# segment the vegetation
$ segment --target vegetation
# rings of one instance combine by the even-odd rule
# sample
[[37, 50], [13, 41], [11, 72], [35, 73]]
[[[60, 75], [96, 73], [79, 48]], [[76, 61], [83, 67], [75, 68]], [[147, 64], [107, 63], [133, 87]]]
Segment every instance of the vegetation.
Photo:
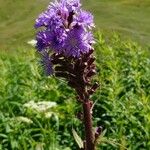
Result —
[[[0, 145], [2, 150], [9, 149], [25, 149], [23, 150], [43, 148], [53, 150], [59, 149], [76, 150], [77, 146], [72, 135], [72, 127], [80, 133], [83, 131], [83, 126], [74, 116], [79, 108], [76, 106], [74, 92], [66, 86], [65, 82], [50, 78], [44, 77], [42, 72], [38, 69], [37, 60], [34, 53], [35, 50], [22, 50], [22, 49], [17, 52], [18, 55], [13, 55], [1, 54], [0, 63], [0, 88]], [[101, 87], [93, 97], [92, 99], [96, 102], [94, 110], [95, 126], [102, 126], [105, 133], [105, 135], [100, 138], [100, 148], [111, 150], [122, 149], [135, 150], [140, 149], [147, 150], [150, 146], [150, 119], [149, 121], [150, 111], [149, 99], [150, 91], [150, 68], [149, 70], [150, 61], [148, 52], [133, 42], [127, 41], [122, 41], [116, 34], [111, 38], [106, 40], [101, 33], [97, 33], [97, 43], [95, 47], [97, 59], [98, 75], [96, 79], [101, 83]], [[57, 103], [57, 106], [44, 112], [35, 112], [31, 109], [24, 108], [24, 104], [30, 101], [52, 101]], [[48, 111], [52, 114], [48, 118], [43, 114]]]

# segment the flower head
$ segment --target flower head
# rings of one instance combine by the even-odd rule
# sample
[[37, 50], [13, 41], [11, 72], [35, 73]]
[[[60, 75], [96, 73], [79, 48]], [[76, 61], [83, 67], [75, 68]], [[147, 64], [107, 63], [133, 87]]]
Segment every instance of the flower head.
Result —
[[[80, 0], [58, 0], [60, 1], [55, 0], [55, 1], [50, 3], [46, 11], [39, 15], [40, 16], [36, 19], [35, 28], [41, 28], [41, 30], [37, 32], [36, 38], [37, 42], [36, 47], [39, 53], [46, 51], [52, 53], [61, 54], [65, 57], [69, 57], [78, 58], [85, 54], [86, 52], [87, 54], [91, 48], [92, 50], [92, 44], [94, 43], [94, 39], [92, 34], [91, 31], [92, 27], [94, 27], [93, 18], [92, 14], [86, 11], [83, 11], [81, 7]], [[48, 61], [50, 56], [42, 57], [45, 65], [48, 70], [50, 70], [49, 66], [51, 66], [50, 61]], [[46, 65], [47, 61], [48, 65]]]

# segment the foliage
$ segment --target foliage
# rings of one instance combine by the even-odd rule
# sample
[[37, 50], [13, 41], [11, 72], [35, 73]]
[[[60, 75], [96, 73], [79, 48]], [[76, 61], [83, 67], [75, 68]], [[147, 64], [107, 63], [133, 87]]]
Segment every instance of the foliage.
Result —
[[[98, 124], [103, 126], [107, 131], [106, 136], [114, 140], [130, 150], [139, 149], [148, 149], [150, 146], [150, 134], [150, 119], [149, 121], [150, 99], [150, 62], [149, 55], [148, 51], [144, 50], [134, 42], [127, 41], [123, 42], [120, 40], [119, 36], [115, 34], [110, 40], [108, 45], [107, 43], [101, 34], [98, 34], [98, 43], [96, 46], [97, 59], [97, 63], [99, 70], [99, 75], [98, 79], [101, 84], [101, 90], [94, 97], [99, 100], [95, 108], [95, 117], [99, 118]], [[113, 149], [113, 147], [109, 148], [108, 145], [103, 149]]]
[[[45, 77], [41, 71], [34, 53], [35, 50], [23, 50], [21, 47], [20, 50], [13, 54], [3, 53], [0, 54], [0, 130], [0, 149], [4, 150], [11, 149], [40, 149], [51, 150], [68, 149], [77, 150], [77, 145], [73, 139], [72, 128], [74, 128], [80, 136], [83, 128], [81, 123], [74, 116], [79, 108], [77, 107], [75, 102], [74, 91], [67, 87], [65, 82], [51, 78]], [[98, 71], [97, 69], [98, 75], [94, 78], [101, 83], [101, 87], [92, 98], [96, 103], [94, 109], [95, 126], [101, 125], [105, 134], [99, 140], [99, 148], [107, 150], [119, 149], [124, 150], [125, 146], [129, 150], [143, 149], [144, 150], [149, 149], [150, 145], [150, 97], [150, 61], [148, 51], [131, 41], [122, 41], [119, 36], [115, 34], [110, 38], [106, 38], [100, 33], [96, 33], [97, 43], [95, 46]], [[49, 118], [45, 118], [42, 114], [33, 112], [25, 109], [23, 104], [30, 101], [40, 102], [41, 101], [52, 101], [57, 103], [56, 107], [50, 110], [53, 115]]]

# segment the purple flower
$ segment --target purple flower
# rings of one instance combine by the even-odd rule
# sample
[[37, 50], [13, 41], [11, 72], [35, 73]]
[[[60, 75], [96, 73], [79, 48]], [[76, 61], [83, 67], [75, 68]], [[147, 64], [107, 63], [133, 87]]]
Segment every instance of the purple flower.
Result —
[[88, 53], [90, 49], [92, 49], [91, 43], [92, 44], [94, 42], [93, 37], [91, 33], [86, 31], [81, 27], [77, 27], [69, 31], [66, 39], [64, 43], [65, 43], [64, 48], [64, 54], [67, 56], [79, 57], [83, 54]]
[[46, 31], [48, 30], [38, 32], [37, 36], [36, 37], [37, 43], [36, 48], [40, 51], [47, 49], [49, 49], [53, 50], [57, 53], [61, 53], [62, 52], [62, 48], [64, 44], [64, 40], [66, 36], [66, 34], [62, 28], [62, 30], [58, 29], [60, 30], [52, 31]]
[[55, 31], [56, 30], [61, 28], [62, 30], [63, 26], [63, 23], [64, 25], [62, 18], [61, 20], [60, 16], [55, 16], [57, 15], [53, 16], [52, 16], [50, 20], [48, 25], [47, 26], [47, 30]]
[[67, 8], [66, 7], [65, 3], [62, 1], [59, 2], [59, 4], [56, 0], [55, 3], [52, 3], [52, 1], [48, 7], [48, 11], [49, 10], [56, 13], [55, 14], [55, 15], [60, 17], [63, 21], [66, 20], [69, 15], [69, 12]]
[[62, 0], [62, 1], [66, 6], [69, 11], [70, 12], [74, 11], [75, 12], [79, 10], [81, 6], [80, 1], [81, 0]]
[[41, 13], [37, 19], [36, 18], [35, 28], [38, 28], [42, 26], [48, 26], [49, 22], [51, 19], [53, 15], [52, 11], [51, 13], [48, 11], [44, 11], [46, 12]]
[[51, 59], [48, 52], [46, 51], [45, 51], [41, 53], [41, 63], [44, 69], [46, 75], [49, 76], [47, 75], [52, 75], [53, 73], [53, 66], [51, 60]]
[[36, 38], [37, 42], [36, 47], [38, 50], [39, 51], [45, 50], [46, 49], [50, 46], [51, 42], [51, 35], [49, 31], [40, 31], [39, 33], [38, 31]]
[[63, 21], [62, 21], [60, 16], [55, 14], [53, 10], [48, 10], [43, 13], [39, 15], [38, 19], [36, 19], [35, 28], [38, 28], [43, 26], [50, 29], [58, 28], [63, 26]]
[[85, 28], [87, 28], [92, 29], [90, 28], [95, 27], [93, 19], [93, 15], [89, 12], [85, 11], [80, 11], [80, 13], [79, 13], [74, 21], [74, 24], [77, 24], [83, 26]]
[[[93, 35], [90, 30], [94, 27], [93, 18], [93, 16], [88, 12], [82, 10], [81, 7], [80, 0], [58, 0], [60, 1], [55, 0], [55, 2], [49, 4], [49, 5], [46, 11], [39, 15], [40, 16], [36, 19], [35, 28], [45, 27], [40, 29], [42, 30], [37, 32], [36, 38], [37, 42], [36, 47], [38, 51], [40, 54], [46, 51], [49, 53], [61, 54], [65, 57], [74, 57], [78, 58], [82, 55], [89, 52], [90, 49], [92, 49], [92, 45], [94, 41]], [[42, 57], [44, 61], [43, 62], [48, 63], [48, 66], [50, 66], [49, 61], [45, 61], [51, 59], [46, 57], [45, 56], [44, 58], [42, 54]], [[44, 66], [48, 68], [45, 64]]]
[[51, 37], [50, 41], [51, 41], [50, 47], [49, 48], [55, 52], [58, 53], [62, 53], [63, 51], [64, 42], [66, 38], [67, 34], [66, 36], [66, 31], [63, 29], [57, 29], [59, 30], [52, 31], [50, 35]]

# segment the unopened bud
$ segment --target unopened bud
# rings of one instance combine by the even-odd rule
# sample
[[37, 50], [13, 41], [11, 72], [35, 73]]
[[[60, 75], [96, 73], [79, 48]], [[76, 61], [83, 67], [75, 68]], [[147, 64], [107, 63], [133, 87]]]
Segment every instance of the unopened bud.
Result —
[[92, 87], [93, 90], [95, 91], [99, 86], [98, 82], [95, 82], [95, 83]]
[[94, 55], [93, 57], [89, 59], [88, 64], [89, 65], [90, 65], [95, 61], [96, 57]]
[[87, 75], [87, 77], [90, 77], [96, 74], [96, 70], [94, 69], [93, 69], [89, 71]]
[[91, 90], [88, 90], [88, 94], [91, 95], [95, 92], [93, 89], [89, 89]]
[[91, 88], [91, 89], [88, 90], [88, 94], [91, 95], [94, 93], [99, 86], [100, 85], [96, 82]]

